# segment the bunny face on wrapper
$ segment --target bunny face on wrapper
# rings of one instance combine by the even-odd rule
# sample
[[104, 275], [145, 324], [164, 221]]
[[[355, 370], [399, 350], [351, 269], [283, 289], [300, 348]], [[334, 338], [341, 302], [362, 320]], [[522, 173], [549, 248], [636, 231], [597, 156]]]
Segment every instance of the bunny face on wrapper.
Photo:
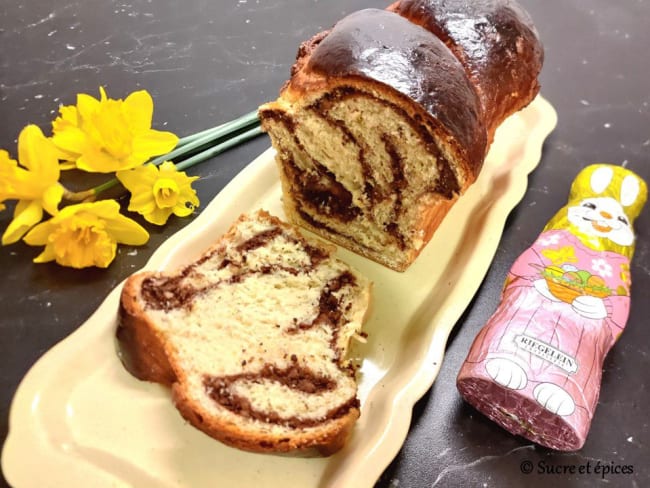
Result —
[[569, 229], [586, 245], [596, 250], [610, 250], [631, 258], [633, 253], [635, 237], [633, 223], [638, 216], [647, 199], [647, 184], [633, 172], [622, 167], [605, 164], [597, 164], [586, 167], [578, 174], [572, 185], [567, 206], [560, 210], [544, 229]]

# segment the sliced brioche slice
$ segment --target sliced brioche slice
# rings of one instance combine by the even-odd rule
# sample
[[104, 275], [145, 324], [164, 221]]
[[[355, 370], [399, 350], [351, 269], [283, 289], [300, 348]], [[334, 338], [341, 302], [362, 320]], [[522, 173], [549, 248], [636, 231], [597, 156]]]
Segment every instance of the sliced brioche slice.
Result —
[[324, 454], [331, 454], [342, 446], [359, 414], [354, 367], [347, 358], [350, 339], [359, 332], [369, 304], [370, 284], [363, 276], [332, 256], [333, 248], [304, 238], [290, 226], [262, 211], [249, 216], [243, 215], [219, 241], [193, 263], [173, 273], [142, 272], [128, 279], [123, 289], [117, 334], [125, 367], [138, 378], [170, 385], [175, 405], [190, 423], [207, 434], [231, 446], [258, 452], [284, 452], [298, 449], [317, 448]]

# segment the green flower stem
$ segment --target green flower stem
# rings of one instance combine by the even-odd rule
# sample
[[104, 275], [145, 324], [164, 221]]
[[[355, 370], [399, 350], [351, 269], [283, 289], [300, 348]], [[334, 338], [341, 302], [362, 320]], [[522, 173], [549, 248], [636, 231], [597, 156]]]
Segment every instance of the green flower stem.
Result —
[[259, 126], [242, 133], [215, 146], [205, 150], [195, 155], [176, 164], [177, 170], [181, 171], [212, 157], [216, 156], [229, 149], [263, 133], [262, 129]]
[[[182, 171], [219, 154], [233, 147], [257, 136], [264, 133], [259, 125], [250, 129], [192, 156], [175, 164], [178, 171]], [[175, 150], [148, 163], [158, 165], [165, 161], [185, 155], [193, 149], [199, 147], [230, 134], [250, 124], [250, 122], [242, 125], [241, 120], [257, 112], [250, 112], [252, 113], [242, 117], [231, 123], [219, 127], [225, 128], [230, 124], [230, 129], [226, 135], [223, 130], [219, 132], [219, 136], [215, 136], [213, 132], [185, 145], [186, 151], [180, 151]], [[95, 196], [119, 184], [118, 179], [114, 178], [86, 191], [74, 193], [72, 192], [66, 192], [64, 198], [71, 201], [82, 201]], [[204, 132], [216, 131], [217, 127]], [[253, 122], [257, 120], [255, 115]]]
[[195, 138], [191, 142], [187, 142], [168, 153], [157, 158], [151, 161], [151, 164], [158, 165], [166, 161], [180, 158], [185, 156], [192, 151], [200, 147], [222, 138], [230, 136], [234, 133], [253, 124], [259, 124], [259, 119], [256, 112], [252, 112], [233, 121], [208, 131], [207, 135]]
[[200, 138], [205, 138], [203, 137], [214, 135], [214, 138], [218, 138], [221, 131], [228, 130], [228, 125], [230, 124], [233, 132], [254, 123], [259, 123], [258, 110], [253, 111], [248, 113], [229, 123], [224, 124], [189, 135], [179, 139], [176, 148], [179, 148], [195, 141]]
[[208, 129], [180, 138], [175, 148], [176, 149], [186, 145], [189, 143], [193, 142], [198, 139], [210, 135], [216, 131], [223, 128], [224, 124]]
[[92, 190], [96, 196], [97, 195], [115, 186], [119, 183], [119, 179], [118, 181], [117, 178], [113, 178], [102, 184], [97, 186], [92, 189]]

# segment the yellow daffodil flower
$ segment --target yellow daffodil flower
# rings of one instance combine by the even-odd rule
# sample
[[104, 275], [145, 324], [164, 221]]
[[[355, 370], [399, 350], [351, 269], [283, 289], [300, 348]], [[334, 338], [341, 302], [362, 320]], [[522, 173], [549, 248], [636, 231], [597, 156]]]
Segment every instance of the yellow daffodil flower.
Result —
[[34, 125], [28, 125], [21, 132], [18, 139], [18, 153], [20, 165], [14, 160], [10, 159], [7, 151], [0, 151], [0, 202], [10, 199], [18, 200], [14, 212], [14, 217], [2, 237], [2, 244], [7, 245], [18, 241], [28, 230], [42, 219], [44, 208], [51, 216], [56, 214], [64, 192], [63, 186], [58, 183], [60, 174], [58, 158], [58, 152], [49, 139], [46, 138], [38, 127]]
[[189, 177], [183, 172], [179, 172], [172, 162], [166, 161], [158, 167], [151, 165], [142, 166], [128, 171], [121, 171], [116, 174], [118, 179], [131, 194], [128, 210], [142, 214], [147, 221], [157, 225], [164, 225], [172, 213], [180, 217], [188, 216], [199, 204], [199, 199], [190, 184], [199, 177]]
[[[4, 191], [3, 190], [6, 181], [8, 181], [13, 173], [13, 169], [16, 165], [15, 161], [10, 159], [9, 153], [4, 150], [0, 150], [0, 191]], [[0, 211], [4, 210], [6, 207], [3, 202], [9, 198], [0, 192]]]
[[52, 123], [53, 131], [52, 140], [58, 149], [68, 156], [65, 158], [75, 162], [76, 167], [84, 171], [106, 173], [134, 168], [148, 161], [151, 157], [164, 154], [172, 150], [178, 142], [178, 137], [171, 133], [151, 129], [153, 110], [153, 101], [149, 93], [143, 90], [132, 93], [124, 100], [108, 99], [104, 89], [100, 87], [100, 100], [86, 94], [78, 94], [76, 106], [65, 106], [60, 108], [60, 116]]
[[140, 245], [146, 243], [149, 237], [147, 231], [134, 221], [120, 214], [119, 204], [113, 200], [103, 200], [97, 202], [76, 204], [65, 207], [55, 216], [33, 228], [24, 238], [25, 243], [34, 246], [45, 246], [43, 252], [33, 260], [38, 264], [54, 260], [61, 265], [76, 268], [95, 266], [105, 268], [112, 262], [116, 254], [117, 244]]
[[[59, 116], [52, 122], [53, 132], [56, 133], [62, 133], [67, 130], [74, 130], [78, 125], [78, 121], [77, 108], [74, 106], [60, 106], [59, 111]], [[64, 170], [68, 169], [72, 169], [76, 167], [75, 160], [77, 155], [75, 153], [67, 151], [55, 145], [55, 146], [59, 152], [59, 158], [62, 162], [59, 167]]]

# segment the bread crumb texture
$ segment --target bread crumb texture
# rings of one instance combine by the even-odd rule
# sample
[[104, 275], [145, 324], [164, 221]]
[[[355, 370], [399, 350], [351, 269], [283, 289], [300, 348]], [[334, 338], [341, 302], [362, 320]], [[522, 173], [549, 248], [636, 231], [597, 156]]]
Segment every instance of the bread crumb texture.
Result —
[[[296, 230], [263, 211], [241, 217], [222, 239], [195, 262], [176, 272], [140, 276], [137, 297], [142, 316], [159, 337], [176, 379], [173, 385], [175, 402], [185, 417], [205, 432], [230, 444], [253, 450], [289, 450], [327, 444], [359, 416], [354, 368], [346, 358], [351, 337], [359, 333], [368, 306], [370, 282], [332, 255], [333, 248], [305, 239]], [[128, 319], [122, 321], [122, 327], [128, 327]]]

